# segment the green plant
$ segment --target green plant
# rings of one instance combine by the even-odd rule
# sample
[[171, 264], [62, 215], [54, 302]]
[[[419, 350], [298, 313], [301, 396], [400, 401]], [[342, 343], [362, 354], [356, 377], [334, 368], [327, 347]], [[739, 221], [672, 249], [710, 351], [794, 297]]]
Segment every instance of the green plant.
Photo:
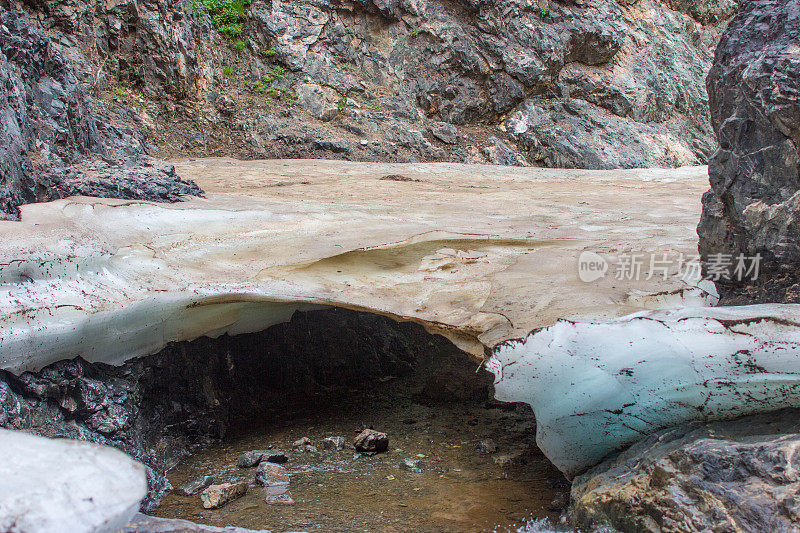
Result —
[[419, 34], [419, 30], [416, 28], [411, 28], [409, 31], [409, 36], [413, 38], [418, 36]]
[[238, 52], [243, 52], [246, 46], [246, 45], [245, 41], [241, 39], [236, 39], [233, 44], [233, 48]]
[[544, 19], [548, 17], [550, 13], [549, 7], [545, 6], [540, 8], [540, 18]]
[[264, 92], [267, 88], [267, 84], [260, 80], [255, 80], [257, 81], [252, 82], [251, 87], [255, 92]]
[[231, 67], [229, 66], [225, 66], [223, 70], [223, 75], [229, 77], [233, 75], [233, 71]]
[[264, 54], [266, 58], [270, 58], [274, 57], [277, 53], [274, 47], [270, 47], [269, 49], [264, 50]]
[[347, 99], [348, 98], [344, 97], [342, 99], [341, 98], [337, 104], [337, 107], [339, 111], [343, 111], [345, 108], [347, 103]]
[[279, 79], [283, 77], [287, 71], [287, 69], [278, 65], [274, 65], [270, 72], [262, 76], [261, 80], [267, 83], [269, 83], [275, 80]]
[[282, 92], [280, 89], [276, 88], [270, 88], [265, 91], [267, 95], [268, 95], [276, 99], [280, 98]]
[[122, 97], [126, 97], [127, 95], [125, 89], [119, 86], [115, 86], [112, 90], [117, 96]]
[[370, 106], [370, 109], [374, 110], [372, 111], [381, 112], [382, 110], [382, 106], [378, 104], [375, 104]]
[[243, 30], [241, 23], [249, 0], [190, 0], [190, 4], [193, 12], [197, 14], [201, 12], [207, 13], [211, 18], [213, 27], [222, 35], [230, 39], [236, 38], [242, 34]]

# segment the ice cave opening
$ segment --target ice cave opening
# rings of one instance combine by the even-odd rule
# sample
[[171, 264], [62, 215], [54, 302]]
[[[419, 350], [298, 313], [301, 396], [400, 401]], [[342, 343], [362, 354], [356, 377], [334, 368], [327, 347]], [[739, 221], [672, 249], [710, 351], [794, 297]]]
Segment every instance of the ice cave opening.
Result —
[[[258, 332], [170, 343], [157, 354], [132, 359], [119, 367], [77, 359], [54, 363], [38, 372], [3, 373], [0, 399], [7, 407], [8, 427], [37, 430], [51, 436], [78, 437], [119, 447], [148, 466], [149, 494], [143, 509], [157, 517], [186, 519], [208, 525], [287, 530], [364, 530], [391, 523], [424, 530], [510, 529], [533, 519], [556, 519], [568, 500], [569, 483], [536, 446], [536, 429], [532, 409], [526, 404], [495, 401], [493, 378], [479, 359], [462, 351], [443, 336], [431, 334], [417, 323], [396, 321], [377, 314], [332, 307], [308, 311], [296, 311], [289, 320]], [[259, 469], [239, 467], [239, 455], [267, 449], [286, 458], [280, 466], [289, 476], [288, 494], [264, 506], [264, 490], [253, 483]], [[244, 482], [252, 487], [245, 495], [217, 509], [205, 509], [200, 494], [186, 495], [183, 486], [208, 476], [217, 484]], [[354, 438], [367, 427], [388, 436], [388, 451], [372, 455], [354, 450]]]

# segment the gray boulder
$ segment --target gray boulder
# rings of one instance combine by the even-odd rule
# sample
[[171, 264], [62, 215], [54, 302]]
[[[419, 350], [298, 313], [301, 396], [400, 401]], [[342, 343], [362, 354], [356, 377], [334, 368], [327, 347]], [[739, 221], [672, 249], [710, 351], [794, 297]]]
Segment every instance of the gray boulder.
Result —
[[800, 487], [800, 456], [797, 452], [800, 440], [800, 413], [795, 409], [775, 413], [749, 416], [738, 420], [706, 424], [696, 423], [658, 433], [636, 444], [615, 458], [610, 459], [575, 479], [573, 484], [571, 519], [587, 530], [600, 526], [612, 526], [615, 530], [650, 532], [675, 531], [795, 531], [800, 518], [800, 504], [796, 495]]
[[[796, 45], [800, 39], [800, 0], [753, 0], [745, 3], [722, 37], [707, 81], [712, 121], [720, 146], [709, 162], [710, 191], [703, 196], [703, 214], [698, 229], [701, 255], [707, 263], [717, 254], [762, 255], [762, 279], [787, 274], [795, 281], [800, 255], [800, 121], [800, 58]], [[749, 280], [722, 280], [718, 283], [723, 293], [740, 291]]]

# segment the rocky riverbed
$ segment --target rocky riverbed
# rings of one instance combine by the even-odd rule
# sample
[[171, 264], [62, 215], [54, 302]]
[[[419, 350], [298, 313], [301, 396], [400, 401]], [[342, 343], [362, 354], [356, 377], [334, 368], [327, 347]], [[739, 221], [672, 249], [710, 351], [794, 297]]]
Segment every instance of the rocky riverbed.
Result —
[[[471, 386], [455, 378], [454, 369], [468, 377], [475, 366], [465, 361], [451, 363], [445, 384], [440, 364], [426, 383], [431, 368], [421, 370], [421, 374], [386, 380], [368, 389], [335, 400], [293, 405], [276, 420], [254, 420], [245, 432], [231, 437], [223, 444], [192, 454], [167, 475], [175, 488], [205, 475], [212, 475], [215, 483], [247, 483], [249, 492], [219, 509], [203, 510], [200, 495], [186, 496], [171, 491], [153, 512], [155, 516], [187, 519], [203, 524], [283, 531], [468, 531], [509, 530], [531, 519], [546, 518], [557, 521], [568, 500], [569, 484], [535, 446], [535, 426], [528, 406], [489, 401], [489, 388], [472, 389], [469, 398], [453, 389]], [[279, 465], [289, 475], [288, 485], [266, 488], [255, 483], [257, 467], [242, 468], [236, 463], [241, 453], [270, 447], [288, 459]], [[353, 440], [363, 426], [373, 426], [389, 436], [389, 450], [370, 456], [355, 452]], [[343, 449], [325, 448], [326, 437], [344, 436]], [[310, 440], [310, 445], [292, 446], [304, 437]]]

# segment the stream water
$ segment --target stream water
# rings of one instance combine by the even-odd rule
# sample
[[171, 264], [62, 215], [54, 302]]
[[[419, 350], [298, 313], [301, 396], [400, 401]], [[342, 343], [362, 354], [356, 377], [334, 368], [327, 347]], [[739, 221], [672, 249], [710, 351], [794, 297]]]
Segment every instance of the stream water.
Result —
[[[168, 495], [153, 514], [169, 518], [181, 518], [216, 526], [235, 526], [276, 531], [429, 531], [433, 532], [514, 531], [528, 520], [546, 518], [557, 522], [559, 514], [553, 502], [568, 493], [568, 483], [535, 446], [535, 427], [531, 410], [525, 405], [503, 404], [478, 397], [464, 401], [462, 392], [471, 385], [430, 380], [423, 386], [418, 375], [384, 381], [368, 391], [356, 391], [345, 399], [316, 399], [274, 420], [257, 420], [223, 444], [194, 453], [170, 472], [169, 479], [175, 488], [202, 475], [213, 475], [216, 483], [242, 481], [250, 483], [248, 494], [217, 510], [204, 510], [199, 496]], [[270, 447], [286, 451], [292, 504], [265, 502], [265, 489], [254, 483], [255, 469], [237, 468], [237, 458], [242, 452]], [[355, 455], [352, 439], [365, 424], [388, 434], [391, 443], [388, 452], [369, 457]], [[348, 442], [343, 450], [323, 450], [322, 441], [327, 436], [345, 436]], [[307, 436], [317, 448], [317, 452], [293, 451], [292, 442]], [[475, 447], [491, 439], [498, 450], [480, 454]], [[416, 472], [405, 467], [405, 460], [418, 461]]]

